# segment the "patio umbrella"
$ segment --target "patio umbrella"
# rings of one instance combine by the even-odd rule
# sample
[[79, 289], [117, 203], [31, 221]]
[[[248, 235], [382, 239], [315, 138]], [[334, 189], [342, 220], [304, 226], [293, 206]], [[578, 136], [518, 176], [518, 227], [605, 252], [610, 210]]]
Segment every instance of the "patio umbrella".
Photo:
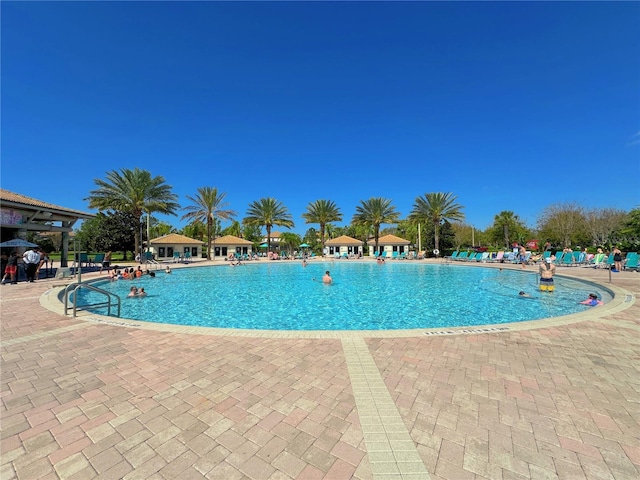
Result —
[[302, 244], [298, 247], [303, 248], [308, 248], [311, 246], [305, 243]]
[[38, 245], [19, 238], [16, 238], [11, 240], [0, 243], [0, 247], [37, 247]]
[[265, 248], [269, 245], [266, 243], [267, 242], [260, 244], [259, 247], [264, 248]]

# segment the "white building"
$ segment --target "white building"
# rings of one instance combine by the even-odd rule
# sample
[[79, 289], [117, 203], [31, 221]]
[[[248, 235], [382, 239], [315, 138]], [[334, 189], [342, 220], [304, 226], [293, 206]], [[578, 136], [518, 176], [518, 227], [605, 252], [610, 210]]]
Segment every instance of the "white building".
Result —
[[[409, 241], [391, 234], [388, 234], [378, 238], [378, 250], [379, 254], [386, 252], [385, 256], [388, 258], [393, 258], [394, 251], [396, 256], [409, 252], [409, 246], [411, 242]], [[373, 238], [371, 238], [368, 243], [369, 256], [375, 256], [375, 242]]]
[[325, 242], [325, 246], [326, 254], [330, 256], [334, 256], [337, 254], [341, 256], [348, 255], [355, 255], [357, 258], [363, 254], [363, 246], [364, 242], [348, 236], [345, 235], [329, 240]]

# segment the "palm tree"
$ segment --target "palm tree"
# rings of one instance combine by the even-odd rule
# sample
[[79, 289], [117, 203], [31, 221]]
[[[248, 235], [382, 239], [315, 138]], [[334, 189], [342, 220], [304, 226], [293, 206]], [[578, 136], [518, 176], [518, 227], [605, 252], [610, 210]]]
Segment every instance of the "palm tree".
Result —
[[271, 228], [275, 225], [291, 228], [295, 225], [290, 214], [285, 206], [274, 198], [268, 197], [253, 202], [249, 205], [246, 216], [243, 220], [243, 223], [250, 225], [265, 226], [267, 233], [267, 252], [270, 252]]
[[293, 252], [302, 242], [300, 235], [292, 232], [283, 232], [280, 236], [280, 241], [281, 249], [282, 251], [282, 246], [286, 246], [288, 251]]
[[494, 216], [494, 228], [499, 228], [503, 231], [505, 245], [508, 250], [510, 247], [510, 231], [515, 232], [519, 224], [521, 223], [519, 217], [514, 212], [510, 211], [503, 211]]
[[435, 249], [439, 251], [439, 227], [444, 220], [451, 221], [460, 221], [464, 220], [463, 207], [455, 202], [457, 197], [450, 193], [443, 193], [438, 192], [434, 193], [427, 193], [422, 197], [417, 197], [409, 217], [415, 223], [425, 222], [433, 224], [434, 230], [434, 241]]
[[325, 237], [325, 226], [331, 222], [337, 222], [342, 221], [342, 215], [335, 202], [328, 200], [317, 200], [307, 205], [307, 211], [301, 215], [305, 219], [306, 223], [317, 223], [320, 227], [320, 236], [323, 249], [324, 249]]
[[375, 246], [376, 252], [378, 248], [378, 241], [381, 224], [393, 224], [399, 222], [399, 212], [396, 211], [390, 200], [380, 197], [373, 197], [368, 200], [362, 202], [356, 208], [356, 212], [352, 219], [352, 223], [356, 225], [360, 225], [373, 228], [374, 232]]
[[224, 209], [229, 205], [224, 200], [227, 193], [221, 192], [219, 193], [216, 187], [205, 187], [198, 188], [196, 197], [186, 196], [193, 204], [184, 208], [187, 212], [181, 219], [199, 220], [207, 225], [207, 259], [211, 260], [211, 247], [214, 236], [213, 227], [215, 219], [228, 220], [236, 215], [235, 211]]
[[135, 251], [139, 252], [142, 239], [142, 216], [144, 212], [150, 214], [154, 212], [173, 215], [180, 206], [176, 201], [179, 197], [171, 192], [172, 186], [165, 184], [165, 179], [161, 176], [151, 177], [151, 172], [137, 168], [132, 170], [123, 168], [119, 171], [114, 171], [107, 172], [106, 179], [93, 179], [98, 189], [90, 191], [90, 196], [84, 199], [89, 201], [89, 207], [104, 210], [108, 210], [116, 212], [127, 212], [131, 214], [137, 219], [138, 223], [135, 233]]

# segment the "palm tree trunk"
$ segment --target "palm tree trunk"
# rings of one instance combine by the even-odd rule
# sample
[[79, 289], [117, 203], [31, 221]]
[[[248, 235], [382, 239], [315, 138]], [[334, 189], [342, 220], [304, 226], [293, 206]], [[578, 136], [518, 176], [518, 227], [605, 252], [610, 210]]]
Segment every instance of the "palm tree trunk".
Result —
[[207, 240], [208, 238], [207, 244], [208, 242], [207, 259], [211, 261], [211, 255], [212, 235], [212, 221], [209, 217], [207, 223]]
[[[268, 225], [266, 225], [267, 235], [267, 254], [271, 253], [270, 252], [270, 239], [271, 227]], [[268, 258], [268, 255], [267, 256]]]
[[324, 224], [320, 224], [321, 234], [321, 239], [322, 249], [324, 253], [325, 239], [325, 226]]
[[506, 249], [509, 249], [509, 242], [508, 227], [505, 225], [503, 228], [505, 244]]
[[439, 222], [434, 222], [434, 248], [439, 251], [439, 232], [438, 230]]

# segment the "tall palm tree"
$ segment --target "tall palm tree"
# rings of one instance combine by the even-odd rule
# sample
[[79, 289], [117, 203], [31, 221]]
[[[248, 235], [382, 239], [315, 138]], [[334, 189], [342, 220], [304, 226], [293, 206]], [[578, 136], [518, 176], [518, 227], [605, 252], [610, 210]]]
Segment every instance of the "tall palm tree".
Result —
[[267, 233], [267, 252], [271, 251], [270, 250], [271, 230], [274, 225], [290, 228], [295, 227], [291, 215], [283, 204], [272, 197], [268, 197], [252, 202], [249, 206], [245, 217], [242, 222], [249, 225], [265, 226]]
[[132, 170], [123, 168], [119, 171], [111, 171], [106, 173], [106, 179], [93, 179], [98, 189], [90, 191], [90, 196], [84, 199], [89, 201], [89, 207], [117, 212], [129, 212], [137, 219], [138, 223], [135, 234], [135, 250], [139, 252], [142, 239], [142, 216], [144, 212], [150, 214], [154, 212], [173, 215], [180, 206], [177, 202], [178, 196], [171, 192], [172, 186], [165, 184], [165, 179], [161, 176], [152, 177], [150, 172], [136, 168]]
[[434, 241], [435, 249], [439, 251], [439, 228], [444, 220], [451, 221], [461, 221], [465, 218], [462, 210], [464, 207], [455, 202], [457, 197], [450, 193], [443, 193], [437, 192], [435, 193], [427, 193], [422, 197], [417, 197], [409, 217], [414, 223], [427, 222], [432, 224], [434, 228]]
[[321, 241], [324, 250], [325, 238], [325, 226], [331, 222], [337, 222], [342, 221], [342, 215], [335, 202], [328, 200], [317, 200], [307, 205], [307, 211], [301, 215], [305, 219], [306, 223], [315, 223], [319, 224]]
[[381, 224], [393, 224], [398, 222], [400, 214], [396, 211], [394, 206], [391, 204], [391, 200], [380, 197], [373, 197], [368, 200], [362, 202], [356, 208], [356, 212], [352, 219], [352, 223], [356, 225], [360, 225], [373, 228], [374, 232], [375, 246], [377, 252], [380, 227]]
[[226, 196], [226, 192], [218, 192], [217, 188], [205, 186], [197, 188], [197, 195], [193, 197], [187, 195], [187, 199], [194, 203], [184, 208], [187, 213], [182, 216], [182, 219], [195, 220], [199, 220], [207, 225], [207, 258], [211, 261], [211, 248], [213, 237], [213, 227], [215, 219], [228, 220], [236, 215], [236, 211], [225, 209], [228, 205], [224, 200]]

